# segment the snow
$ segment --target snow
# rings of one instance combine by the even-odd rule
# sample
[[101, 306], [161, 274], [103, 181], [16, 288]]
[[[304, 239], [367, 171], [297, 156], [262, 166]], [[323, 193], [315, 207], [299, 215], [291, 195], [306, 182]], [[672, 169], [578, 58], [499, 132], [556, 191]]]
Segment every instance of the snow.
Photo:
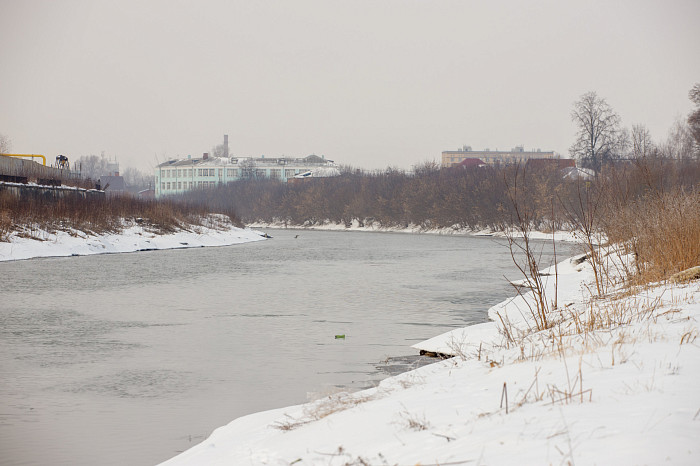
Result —
[[[590, 264], [579, 257], [558, 264], [557, 308], [548, 315], [556, 323], [550, 330], [536, 331], [531, 313], [532, 293], [521, 294], [489, 308], [490, 322], [452, 331], [413, 346], [417, 349], [452, 354], [456, 356], [382, 381], [376, 388], [353, 393], [336, 393], [306, 404], [244, 416], [218, 429], [205, 441], [162, 464], [166, 466], [217, 465], [357, 465], [538, 464], [700, 464], [700, 354], [698, 322], [700, 315], [700, 286], [697, 281], [686, 284], [658, 284], [632, 290], [610, 287], [605, 297], [591, 297], [593, 274]], [[592, 308], [599, 315], [619, 322], [607, 326], [592, 322], [590, 330], [575, 331], [576, 326], [589, 322]], [[549, 303], [554, 300], [554, 278], [544, 277]], [[515, 342], [508, 342], [504, 328], [514, 337]]]
[[[541, 272], [548, 303], [558, 305], [548, 316], [554, 324], [549, 330], [538, 331], [532, 314], [533, 294], [524, 292], [487, 309], [491, 321], [445, 333], [413, 346], [417, 349], [455, 356], [382, 381], [376, 388], [353, 393], [339, 392], [305, 404], [243, 416], [216, 430], [203, 442], [162, 464], [166, 466], [221, 465], [356, 465], [539, 464], [700, 464], [700, 329], [700, 282], [655, 284], [633, 289], [610, 286], [603, 297], [592, 297], [593, 270], [581, 256], [558, 263], [556, 281], [551, 268]], [[224, 245], [264, 239], [261, 232], [224, 225], [214, 217], [211, 225], [159, 236], [139, 224], [128, 224], [120, 234], [92, 235], [76, 231], [60, 232], [31, 231], [35, 239], [12, 235], [10, 243], [0, 243], [0, 260], [136, 251], [140, 250]], [[599, 321], [590, 321], [594, 310]]]
[[0, 261], [7, 261], [43, 257], [53, 257], [131, 252], [147, 250], [186, 248], [209, 246], [221, 246], [264, 240], [262, 232], [234, 227], [221, 216], [212, 214], [202, 226], [188, 226], [175, 232], [166, 234], [154, 232], [146, 226], [131, 222], [125, 224], [123, 230], [117, 233], [92, 234], [74, 230], [48, 232], [42, 229], [26, 230], [22, 236], [16, 232], [11, 234], [8, 242], [0, 242]]
[[[283, 222], [258, 222], [248, 225], [253, 228], [264, 228], [306, 230], [341, 231], [380, 232], [448, 235], [465, 236], [469, 235], [482, 236], [505, 237], [505, 232], [488, 229], [475, 230], [457, 225], [437, 228], [413, 224], [403, 227], [394, 226], [385, 228], [378, 223], [366, 222], [361, 225], [357, 220], [353, 220], [351, 225], [347, 226], [343, 223], [339, 223], [328, 221], [322, 224], [306, 225], [290, 225]], [[529, 236], [531, 239], [544, 240], [552, 240], [568, 242], [580, 242], [579, 238], [574, 234], [568, 231], [560, 231], [546, 233], [538, 231], [532, 231]], [[518, 233], [513, 233], [516, 237]]]

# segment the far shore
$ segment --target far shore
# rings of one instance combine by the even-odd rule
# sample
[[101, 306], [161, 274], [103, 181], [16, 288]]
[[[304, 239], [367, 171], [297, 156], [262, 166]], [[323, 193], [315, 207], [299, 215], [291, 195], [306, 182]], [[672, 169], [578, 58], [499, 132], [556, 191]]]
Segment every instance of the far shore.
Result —
[[78, 230], [56, 231], [34, 230], [29, 234], [12, 233], [9, 242], [0, 242], [0, 262], [46, 257], [59, 257], [122, 253], [157, 250], [193, 248], [211, 246], [226, 246], [262, 240], [266, 239], [264, 233], [248, 228], [238, 228], [215, 215], [213, 221], [208, 226], [192, 225], [171, 233], [156, 232], [136, 223], [126, 225], [121, 232], [100, 234], [83, 232]]
[[[362, 225], [357, 221], [353, 221], [352, 225], [348, 227], [344, 224], [330, 222], [318, 225], [294, 225], [281, 222], [250, 222], [247, 227], [262, 230], [268, 229], [305, 230], [332, 231], [367, 232], [401, 233], [414, 234], [423, 234], [453, 236], [479, 236], [506, 237], [506, 232], [487, 228], [481, 229], [472, 229], [455, 226], [438, 228], [428, 228], [418, 225], [410, 225], [406, 227], [386, 227], [371, 223]], [[530, 239], [545, 240], [551, 240], [569, 242], [581, 242], [574, 234], [565, 230], [554, 231], [556, 232], [532, 231], [529, 235]], [[513, 232], [514, 236], [519, 236], [517, 232]]]

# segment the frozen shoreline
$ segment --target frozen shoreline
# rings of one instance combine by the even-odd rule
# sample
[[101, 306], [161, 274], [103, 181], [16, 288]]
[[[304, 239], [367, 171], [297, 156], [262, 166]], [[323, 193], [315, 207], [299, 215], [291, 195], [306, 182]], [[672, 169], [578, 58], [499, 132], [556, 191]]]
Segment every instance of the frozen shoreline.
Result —
[[45, 257], [59, 257], [132, 252], [152, 250], [191, 248], [209, 246], [223, 246], [263, 240], [263, 233], [255, 230], [237, 228], [221, 216], [214, 215], [202, 226], [189, 226], [176, 232], [163, 234], [154, 232], [142, 225], [132, 222], [126, 224], [120, 233], [91, 234], [75, 230], [48, 232], [41, 230], [31, 231], [31, 237], [22, 236], [17, 233], [11, 233], [9, 242], [0, 242], [0, 262]]
[[[342, 231], [375, 232], [396, 233], [419, 234], [447, 235], [452, 236], [482, 236], [505, 237], [504, 232], [487, 229], [477, 230], [456, 227], [438, 228], [425, 228], [418, 225], [410, 225], [404, 228], [396, 227], [381, 227], [373, 224], [361, 226], [356, 219], [349, 228], [343, 224], [335, 223], [326, 223], [322, 225], [303, 226], [295, 225], [287, 225], [282, 222], [274, 222], [270, 223], [260, 222], [248, 224], [250, 228], [265, 229], [265, 228], [278, 229], [301, 230]], [[544, 240], [552, 240], [568, 242], [580, 242], [573, 233], [566, 231], [557, 231], [553, 233], [548, 233], [536, 231], [532, 231], [529, 235], [531, 239]]]
[[[244, 464], [248, 465], [453, 464], [700, 464], [700, 397], [696, 388], [700, 378], [700, 352], [698, 322], [700, 315], [700, 283], [652, 285], [630, 293], [611, 288], [604, 299], [590, 298], [591, 264], [568, 259], [560, 263], [557, 296], [559, 307], [551, 314], [558, 324], [551, 331], [532, 332], [531, 295], [513, 297], [489, 309], [490, 322], [452, 331], [415, 345], [413, 348], [457, 355], [449, 359], [383, 380], [376, 388], [354, 393], [337, 393], [306, 404], [247, 415], [215, 430], [207, 440], [162, 464], [167, 466]], [[620, 320], [620, 324], [598, 329], [587, 318], [594, 307], [600, 315]], [[589, 321], [592, 329], [578, 333], [572, 329]], [[553, 279], [545, 284], [550, 299], [554, 291]], [[516, 342], [509, 342], [503, 330], [503, 321]]]
[[[243, 416], [216, 430], [203, 442], [162, 464], [169, 466], [246, 464], [253, 465], [437, 464], [700, 464], [700, 396], [696, 390], [700, 379], [700, 283], [660, 284], [628, 292], [611, 287], [603, 299], [589, 297], [593, 271], [589, 263], [568, 259], [558, 264], [558, 310], [553, 313], [559, 337], [551, 332], [532, 332], [531, 295], [515, 296], [488, 309], [490, 322], [454, 330], [412, 346], [417, 350], [456, 355], [452, 358], [383, 380], [376, 388], [354, 393], [337, 393], [309, 403]], [[32, 232], [42, 240], [16, 237], [11, 243], [0, 243], [0, 261], [31, 258], [127, 252], [143, 250], [227, 245], [263, 240], [262, 232], [217, 224], [160, 236], [134, 223], [115, 235], [89, 235], [79, 232]], [[621, 321], [619, 325], [571, 333], [570, 329], [584, 324], [593, 308], [601, 310], [600, 315]], [[552, 277], [544, 284], [551, 300], [555, 291]], [[508, 342], [504, 328], [514, 335], [515, 342]]]

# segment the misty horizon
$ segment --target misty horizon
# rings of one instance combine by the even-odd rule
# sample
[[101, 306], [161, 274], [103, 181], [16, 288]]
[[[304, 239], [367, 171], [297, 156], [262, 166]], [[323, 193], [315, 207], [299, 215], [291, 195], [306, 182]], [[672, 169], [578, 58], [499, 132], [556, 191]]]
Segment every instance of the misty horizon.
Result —
[[150, 172], [157, 164], [171, 158], [199, 157], [223, 142], [223, 134], [228, 134], [231, 157], [301, 157], [314, 154], [366, 169], [401, 168], [440, 158], [441, 152], [468, 145], [475, 149], [508, 150], [516, 146], [556, 152], [567, 158], [576, 130], [570, 116], [572, 105], [584, 92], [595, 91], [620, 114], [624, 128], [643, 123], [656, 141], [664, 139], [676, 118], [685, 118], [692, 108], [687, 92], [700, 78], [700, 31], [693, 22], [700, 16], [700, 3], [693, 1], [593, 2], [577, 5], [551, 1], [522, 4], [514, 1], [485, 5], [462, 2], [343, 2], [167, 2], [0, 1], [0, 62], [4, 69], [0, 94], [0, 133], [11, 139], [13, 152], [45, 154], [50, 159], [64, 153], [72, 160], [101, 153], [125, 166]]

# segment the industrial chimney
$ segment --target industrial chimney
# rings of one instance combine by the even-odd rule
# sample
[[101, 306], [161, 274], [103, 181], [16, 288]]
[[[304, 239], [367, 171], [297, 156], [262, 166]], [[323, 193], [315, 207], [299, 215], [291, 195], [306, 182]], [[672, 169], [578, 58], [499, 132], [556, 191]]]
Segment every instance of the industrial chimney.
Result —
[[227, 158], [229, 157], [228, 134], [227, 136], [225, 133], [224, 138], [224, 157]]

